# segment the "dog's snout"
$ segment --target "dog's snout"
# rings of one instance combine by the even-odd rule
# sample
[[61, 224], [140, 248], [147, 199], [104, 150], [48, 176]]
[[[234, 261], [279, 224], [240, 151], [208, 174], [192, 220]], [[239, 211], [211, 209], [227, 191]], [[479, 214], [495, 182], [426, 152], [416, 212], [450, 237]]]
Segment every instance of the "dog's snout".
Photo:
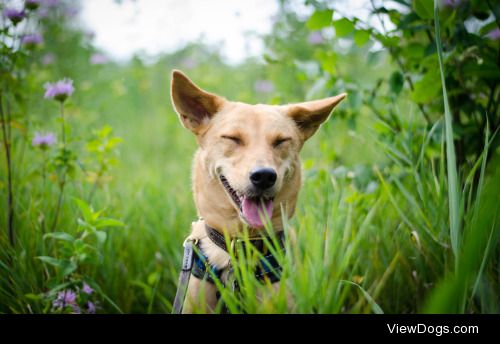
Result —
[[270, 188], [275, 184], [277, 177], [276, 171], [274, 169], [266, 167], [257, 167], [251, 171], [250, 175], [250, 179], [253, 185], [257, 188], [263, 190]]

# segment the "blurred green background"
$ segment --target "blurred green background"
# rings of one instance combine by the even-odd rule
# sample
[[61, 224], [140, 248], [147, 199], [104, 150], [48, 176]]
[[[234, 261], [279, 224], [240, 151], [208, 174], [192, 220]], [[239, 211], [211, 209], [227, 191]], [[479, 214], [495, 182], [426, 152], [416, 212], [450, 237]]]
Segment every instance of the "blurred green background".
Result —
[[[250, 288], [266, 288], [252, 283], [239, 295], [237, 311], [253, 313], [297, 312], [302, 313], [415, 313], [426, 312], [467, 313], [496, 313], [500, 312], [499, 225], [498, 198], [500, 194], [498, 155], [500, 52], [499, 5], [493, 1], [453, 0], [439, 2], [435, 13], [433, 0], [364, 1], [359, 12], [345, 13], [345, 1], [277, 1], [270, 32], [262, 35], [263, 53], [230, 63], [218, 45], [196, 40], [152, 57], [139, 52], [129, 59], [117, 61], [97, 48], [78, 16], [85, 1], [40, 1], [15, 28], [4, 9], [28, 7], [28, 1], [2, 1], [1, 70], [2, 141], [0, 171], [0, 313], [91, 313], [89, 302], [97, 306], [97, 313], [118, 312], [160, 313], [171, 312], [184, 241], [196, 216], [192, 199], [189, 170], [196, 145], [193, 135], [181, 127], [170, 103], [169, 88], [171, 69], [181, 69], [202, 87], [236, 101], [279, 104], [320, 98], [346, 92], [350, 95], [302, 150], [304, 180], [296, 215], [286, 227], [297, 232], [298, 243], [285, 258], [286, 283], [297, 304], [289, 311], [281, 297], [258, 302]], [[59, 102], [44, 98], [44, 84], [68, 77], [74, 81], [75, 92], [63, 104], [65, 121], [61, 121]], [[44, 148], [32, 143], [36, 132], [56, 134], [58, 143]], [[28, 32], [43, 35], [43, 43], [30, 45], [21, 41]], [[77, 295], [62, 308], [55, 302], [67, 292]], [[441, 26], [442, 52], [436, 44], [436, 15]], [[61, 142], [62, 123], [68, 143]], [[443, 66], [438, 64], [438, 51], [443, 53]], [[448, 89], [444, 98], [442, 76]], [[94, 291], [84, 293], [85, 283]]]

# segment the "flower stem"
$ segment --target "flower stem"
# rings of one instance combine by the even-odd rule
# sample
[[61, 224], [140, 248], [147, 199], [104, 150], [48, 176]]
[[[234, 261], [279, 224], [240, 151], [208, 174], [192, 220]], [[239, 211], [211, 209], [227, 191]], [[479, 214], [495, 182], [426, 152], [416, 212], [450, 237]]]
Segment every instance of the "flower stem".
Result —
[[65, 189], [66, 179], [66, 168], [62, 171], [62, 175], [60, 183], [59, 182], [60, 187], [56, 209], [53, 222], [51, 228], [51, 232], [53, 232], [54, 231], [57, 224], [60, 211], [62, 203], [64, 190]]
[[90, 193], [88, 199], [88, 203], [90, 203], [97, 189], [98, 182], [102, 175], [104, 170], [104, 164], [101, 164], [101, 165], [97, 174]]
[[[47, 157], [47, 153], [44, 149], [43, 154], [42, 177], [42, 199], [46, 199], [46, 189], [47, 163], [48, 159]], [[46, 217], [43, 217], [41, 223], [42, 234], [45, 234], [46, 229], [45, 222], [46, 224], [45, 218]], [[43, 210], [47, 209], [42, 205], [42, 216], [44, 216], [45, 211]]]
[[[60, 211], [62, 204], [64, 191], [66, 183], [67, 166], [65, 165], [63, 169], [59, 185], [59, 193], [55, 213], [53, 222], [51, 228], [51, 232], [54, 231], [58, 221]], [[66, 150], [66, 143], [65, 126], [64, 109], [64, 105], [61, 101], [60, 110], [61, 121], [62, 125], [61, 128], [62, 132], [61, 136], [62, 136], [63, 149], [64, 153]]]
[[10, 132], [10, 128], [7, 127], [10, 126], [10, 120], [7, 120], [3, 110], [3, 100], [2, 93], [0, 90], [0, 120], [2, 124], [3, 142], [5, 152], [7, 167], [7, 177], [8, 181], [7, 183], [8, 187], [7, 208], [8, 235], [11, 246], [14, 246], [14, 229], [13, 225], [14, 215], [13, 199], [12, 172], [11, 151]]
[[66, 142], [65, 127], [64, 109], [64, 105], [63, 102], [60, 102], [60, 111], [62, 131], [62, 137], [63, 147], [65, 150], [66, 146]]

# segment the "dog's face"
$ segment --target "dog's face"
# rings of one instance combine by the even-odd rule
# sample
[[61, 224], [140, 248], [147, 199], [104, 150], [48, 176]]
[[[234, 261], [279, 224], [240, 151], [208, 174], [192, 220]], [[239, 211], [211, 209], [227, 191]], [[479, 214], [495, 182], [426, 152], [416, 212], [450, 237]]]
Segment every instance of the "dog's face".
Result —
[[291, 216], [300, 185], [300, 166], [299, 153], [303, 144], [328, 117], [333, 108], [344, 98], [345, 94], [317, 101], [282, 106], [254, 105], [228, 101], [221, 97], [204, 91], [195, 85], [182, 73], [174, 71], [172, 78], [172, 101], [183, 125], [196, 135], [200, 147], [194, 167], [200, 169], [194, 173], [203, 180], [202, 185], [195, 186], [195, 193], [202, 193], [197, 198], [197, 207], [203, 217], [208, 217], [203, 212], [217, 211], [205, 203], [211, 199], [217, 203], [215, 207], [232, 210], [232, 214], [228, 216], [257, 229], [262, 227], [265, 219], [281, 219], [281, 206], [286, 205]]

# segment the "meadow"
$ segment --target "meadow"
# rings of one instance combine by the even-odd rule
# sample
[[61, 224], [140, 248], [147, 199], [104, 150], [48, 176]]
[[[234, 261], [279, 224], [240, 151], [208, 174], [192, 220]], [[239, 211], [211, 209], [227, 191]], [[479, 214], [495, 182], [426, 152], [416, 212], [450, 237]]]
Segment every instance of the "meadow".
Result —
[[[197, 216], [191, 193], [190, 169], [197, 142], [181, 125], [170, 103], [170, 72], [177, 67], [204, 88], [236, 101], [277, 104], [297, 102], [348, 92], [348, 98], [302, 149], [304, 179], [295, 216], [286, 223], [286, 231], [294, 231], [298, 239], [280, 259], [284, 267], [284, 285], [276, 297], [256, 300], [256, 290], [269, 287], [254, 280], [242, 260], [235, 264], [242, 291], [236, 296], [222, 289], [222, 299], [233, 313], [500, 313], [500, 213], [497, 208], [500, 194], [499, 105], [500, 7], [488, 1], [400, 1], [372, 2], [372, 17], [391, 21], [391, 28], [375, 26], [353, 14], [342, 13], [341, 2], [306, 1], [311, 14], [299, 15], [290, 1], [281, 1], [271, 34], [264, 37], [265, 55], [235, 65], [225, 62], [217, 47], [194, 41], [174, 52], [152, 57], [138, 55], [127, 62], [114, 62], [94, 47], [91, 35], [75, 23], [74, 1], [43, 1], [1, 2], [2, 17], [0, 36], [1, 59], [0, 238], [0, 313], [170, 313], [182, 257], [182, 244]], [[71, 89], [58, 98], [47, 93], [60, 80]], [[291, 292], [296, 303], [292, 311], [286, 307], [285, 288]], [[7, 9], [24, 7], [25, 11], [17, 17]], [[40, 35], [40, 39], [26, 39], [27, 34]]]

